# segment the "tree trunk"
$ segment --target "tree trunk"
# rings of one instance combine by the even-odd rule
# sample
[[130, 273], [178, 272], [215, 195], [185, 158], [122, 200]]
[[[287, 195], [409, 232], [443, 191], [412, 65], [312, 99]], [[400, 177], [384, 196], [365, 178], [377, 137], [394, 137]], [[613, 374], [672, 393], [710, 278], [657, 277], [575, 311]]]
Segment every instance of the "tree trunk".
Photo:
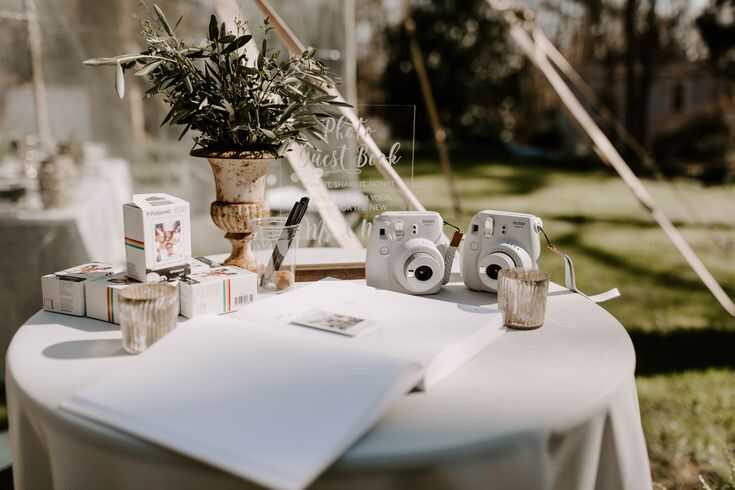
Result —
[[659, 49], [659, 36], [656, 12], [655, 13], [657, 0], [650, 0], [649, 10], [647, 16], [647, 22], [646, 31], [641, 44], [641, 70], [639, 84], [640, 97], [639, 104], [638, 124], [640, 133], [637, 139], [640, 144], [645, 148], [650, 148], [651, 144], [651, 136], [649, 131], [650, 111], [650, 102], [653, 85], [655, 80], [656, 64], [656, 60]]
[[638, 124], [640, 120], [639, 112], [639, 99], [638, 68], [639, 64], [638, 47], [638, 39], [636, 27], [637, 14], [639, 6], [639, 0], [626, 0], [624, 11], [624, 25], [625, 47], [624, 59], [625, 73], [625, 126], [629, 133], [638, 139], [640, 135], [640, 129]]

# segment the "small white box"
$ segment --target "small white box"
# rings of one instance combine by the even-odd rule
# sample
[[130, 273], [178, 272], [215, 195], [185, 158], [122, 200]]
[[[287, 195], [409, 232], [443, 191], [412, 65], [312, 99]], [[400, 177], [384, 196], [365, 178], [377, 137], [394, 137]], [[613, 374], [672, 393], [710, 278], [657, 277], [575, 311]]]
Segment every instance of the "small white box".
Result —
[[184, 277], [179, 281], [180, 301], [180, 313], [187, 318], [207, 314], [219, 314], [237, 311], [254, 300], [257, 296], [257, 274], [237, 267], [225, 266], [194, 273]]
[[139, 282], [129, 277], [124, 273], [120, 273], [110, 277], [87, 281], [85, 289], [86, 316], [92, 318], [112, 323], [119, 324], [119, 311], [118, 292], [132, 284], [139, 284]]
[[187, 201], [162, 193], [134, 195], [132, 201], [123, 206], [127, 275], [139, 281], [145, 281], [148, 273], [154, 272], [165, 276], [167, 271], [188, 265], [191, 258], [190, 206]]
[[52, 274], [45, 275], [41, 277], [42, 286], [43, 308], [48, 311], [80, 316], [85, 316], [85, 285], [92, 280], [111, 276], [122, 271], [121, 267], [115, 267], [109, 264], [93, 262], [71, 268]]

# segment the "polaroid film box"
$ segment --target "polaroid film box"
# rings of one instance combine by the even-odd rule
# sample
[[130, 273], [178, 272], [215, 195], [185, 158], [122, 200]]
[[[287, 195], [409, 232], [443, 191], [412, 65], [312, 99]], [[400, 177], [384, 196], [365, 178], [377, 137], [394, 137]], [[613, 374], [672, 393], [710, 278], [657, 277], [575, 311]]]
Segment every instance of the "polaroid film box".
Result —
[[122, 271], [122, 268], [99, 262], [93, 262], [71, 268], [52, 274], [45, 275], [41, 277], [42, 286], [43, 308], [48, 311], [80, 316], [85, 316], [85, 286], [93, 280], [111, 276]]
[[179, 283], [180, 301], [180, 313], [187, 318], [207, 314], [220, 314], [236, 311], [254, 300], [257, 296], [257, 274], [237, 267], [225, 266], [193, 273], [182, 278]]
[[89, 281], [86, 285], [85, 292], [86, 316], [92, 318], [112, 323], [119, 324], [119, 320], [118, 295], [119, 291], [131, 285], [139, 282], [127, 276], [125, 272], [113, 276]]
[[[140, 284], [140, 282], [127, 276], [126, 272], [121, 272], [110, 277], [93, 280], [87, 282], [85, 289], [86, 316], [92, 318], [116, 324], [120, 324], [119, 313], [119, 302], [118, 298], [119, 292], [131, 285], [136, 284]], [[172, 283], [176, 283], [175, 279]]]
[[125, 204], [123, 210], [127, 272], [128, 276], [139, 281], [145, 281], [149, 272], [165, 276], [169, 272], [188, 265], [191, 259], [190, 207], [188, 202], [167, 194], [156, 193], [134, 195], [132, 202]]

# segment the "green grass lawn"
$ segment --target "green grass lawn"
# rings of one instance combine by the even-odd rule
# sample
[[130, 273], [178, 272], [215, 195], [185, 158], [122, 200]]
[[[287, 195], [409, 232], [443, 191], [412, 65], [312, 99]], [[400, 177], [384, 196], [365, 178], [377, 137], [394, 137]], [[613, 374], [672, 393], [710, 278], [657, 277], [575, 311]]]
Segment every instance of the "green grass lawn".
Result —
[[[463, 215], [453, 216], [446, 185], [435, 162], [418, 161], [411, 187], [423, 203], [464, 228], [473, 212], [485, 208], [530, 212], [542, 217], [551, 239], [574, 258], [578, 287], [591, 294], [618, 286], [623, 297], [603, 305], [624, 324], [636, 345], [639, 399], [655, 479], [660, 488], [703, 488], [697, 479], [701, 473], [713, 488], [727, 488], [729, 475], [728, 451], [735, 448], [735, 320], [727, 315], [696, 277], [645, 210], [641, 208], [626, 187], [616, 176], [602, 168], [589, 171], [558, 170], [550, 166], [533, 166], [491, 162], [464, 163], [456, 168], [457, 182], [462, 197]], [[706, 188], [694, 182], [680, 181], [672, 185], [646, 181], [647, 186], [727, 291], [735, 297], [735, 186]], [[558, 257], [545, 250], [541, 261], [556, 282], [563, 283], [563, 267]]]

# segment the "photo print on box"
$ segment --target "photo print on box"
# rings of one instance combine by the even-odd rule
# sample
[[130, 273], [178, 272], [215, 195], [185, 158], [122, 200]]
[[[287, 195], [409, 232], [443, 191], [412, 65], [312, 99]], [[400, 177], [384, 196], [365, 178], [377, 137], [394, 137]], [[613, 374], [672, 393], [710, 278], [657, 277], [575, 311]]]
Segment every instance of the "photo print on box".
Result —
[[179, 259], [184, 257], [184, 252], [181, 248], [182, 228], [181, 221], [177, 219], [155, 224], [155, 244], [156, 262], [164, 262], [172, 260]]

